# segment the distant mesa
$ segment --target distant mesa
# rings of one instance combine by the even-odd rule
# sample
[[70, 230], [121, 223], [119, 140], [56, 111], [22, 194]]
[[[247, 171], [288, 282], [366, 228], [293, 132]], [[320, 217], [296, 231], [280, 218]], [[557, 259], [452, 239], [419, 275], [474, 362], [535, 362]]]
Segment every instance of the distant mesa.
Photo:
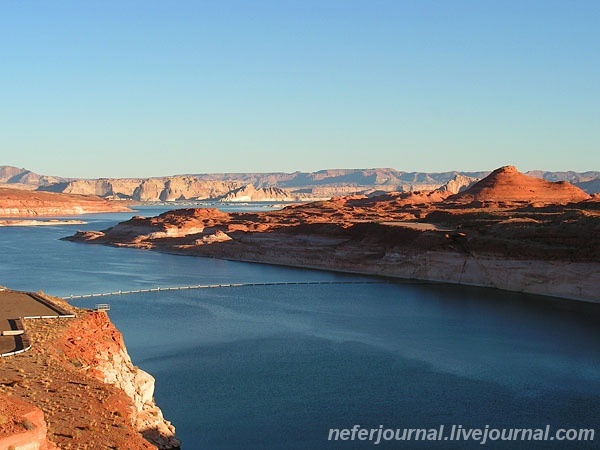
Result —
[[35, 189], [41, 186], [47, 186], [66, 181], [63, 178], [51, 176], [40, 175], [23, 168], [19, 168], [11, 166], [0, 166], [0, 184], [14, 185], [12, 186], [23, 189]]
[[[235, 202], [258, 201], [314, 201], [357, 194], [375, 196], [393, 192], [436, 191], [441, 194], [456, 194], [464, 190], [473, 183], [489, 175], [489, 171], [408, 172], [387, 168], [357, 169], [333, 169], [311, 172], [223, 173], [174, 175], [161, 177], [140, 178], [67, 179], [36, 174], [28, 170], [9, 166], [0, 166], [0, 186], [22, 189], [72, 194], [93, 195], [112, 200], [130, 200], [138, 202], [219, 201]], [[538, 170], [525, 173], [530, 176], [549, 181], [566, 181], [579, 187], [590, 194], [600, 192], [600, 171], [590, 171], [579, 173], [570, 171], [552, 172]]]
[[515, 166], [504, 166], [494, 171], [489, 175], [466, 190], [448, 198], [448, 201], [462, 204], [477, 203], [481, 204], [488, 203], [522, 203], [543, 205], [548, 204], [559, 204], [576, 203], [590, 199], [590, 195], [579, 188], [565, 181], [551, 182], [541, 179], [532, 177], [519, 172]]

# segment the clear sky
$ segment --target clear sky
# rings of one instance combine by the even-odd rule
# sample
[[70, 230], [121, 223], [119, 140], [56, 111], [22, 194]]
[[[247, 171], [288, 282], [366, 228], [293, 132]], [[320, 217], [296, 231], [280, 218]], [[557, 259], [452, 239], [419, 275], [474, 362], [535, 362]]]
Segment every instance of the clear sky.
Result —
[[0, 2], [0, 165], [14, 165], [45, 174], [73, 177], [155, 176], [185, 173], [267, 171], [311, 171], [320, 169], [389, 167], [409, 171], [488, 170], [510, 163], [522, 170], [600, 170], [600, 1], [495, 0], [316, 0], [80, 1], [4, 1]]

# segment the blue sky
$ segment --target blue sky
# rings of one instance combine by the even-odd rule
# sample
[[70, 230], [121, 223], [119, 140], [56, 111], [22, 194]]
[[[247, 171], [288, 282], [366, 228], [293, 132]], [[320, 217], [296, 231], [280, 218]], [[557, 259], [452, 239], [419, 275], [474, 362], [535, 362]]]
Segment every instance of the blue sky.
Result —
[[511, 163], [523, 170], [600, 170], [600, 1], [423, 0], [215, 1], [6, 1], [0, 3], [0, 164], [15, 165], [41, 173], [72, 177], [156, 176], [182, 173], [315, 170], [327, 168], [389, 167], [409, 171], [488, 170]]

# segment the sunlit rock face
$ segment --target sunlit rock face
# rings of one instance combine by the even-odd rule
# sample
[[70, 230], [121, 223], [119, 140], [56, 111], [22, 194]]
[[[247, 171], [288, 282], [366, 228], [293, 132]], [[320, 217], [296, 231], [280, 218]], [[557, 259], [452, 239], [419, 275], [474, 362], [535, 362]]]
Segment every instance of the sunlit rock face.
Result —
[[531, 177], [521, 173], [513, 166], [504, 166], [494, 171], [487, 177], [472, 186], [468, 189], [456, 195], [448, 200], [465, 204], [475, 202], [508, 203], [525, 203], [539, 205], [576, 203], [589, 199], [589, 194], [565, 181], [557, 182], [550, 182], [542, 179]]
[[86, 231], [67, 239], [75, 241], [149, 249], [176, 253], [407, 278], [496, 287], [503, 289], [588, 300], [597, 299], [597, 289], [600, 284], [600, 263], [597, 256], [600, 252], [600, 211], [598, 199], [565, 182], [554, 183], [529, 177], [508, 166], [499, 169], [460, 193], [452, 195], [452, 189], [438, 189], [430, 191], [392, 192], [372, 196], [360, 195], [333, 198], [326, 201], [292, 205], [277, 211], [227, 213], [214, 209], [187, 209], [170, 211], [153, 218], [134, 218], [103, 231]]
[[0, 188], [0, 216], [7, 217], [55, 216], [68, 215], [77, 215], [89, 213], [110, 212], [117, 212], [130, 211], [124, 203], [108, 201], [95, 196], [74, 195], [12, 189], [6, 188]]

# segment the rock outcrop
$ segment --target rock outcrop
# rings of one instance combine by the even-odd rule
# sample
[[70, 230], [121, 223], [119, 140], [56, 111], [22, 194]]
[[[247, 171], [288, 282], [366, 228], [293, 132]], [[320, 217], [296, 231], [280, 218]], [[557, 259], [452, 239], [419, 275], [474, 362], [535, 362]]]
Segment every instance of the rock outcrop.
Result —
[[37, 407], [20, 399], [0, 394], [0, 449], [25, 450], [58, 450], [58, 447], [47, 438], [47, 425], [45, 421], [43, 412]]
[[191, 209], [171, 211], [154, 218], [135, 218], [103, 231], [81, 232], [67, 239], [75, 241], [151, 249], [176, 253], [390, 276], [395, 277], [479, 285], [597, 302], [600, 288], [600, 209], [597, 197], [591, 197], [565, 182], [552, 183], [519, 174], [512, 166], [494, 172], [471, 188], [456, 195], [444, 190], [388, 193], [372, 197], [358, 195], [287, 207], [278, 211], [255, 213], [226, 213], [213, 209]]
[[552, 182], [528, 176], [519, 172], [515, 166], [504, 166], [494, 171], [488, 176], [475, 184], [468, 189], [448, 199], [450, 201], [464, 204], [475, 203], [481, 204], [486, 202], [512, 204], [519, 203], [540, 205], [577, 203], [589, 199], [589, 194], [565, 181]]
[[[59, 299], [41, 294], [44, 301], [52, 302], [73, 313], [76, 317], [27, 320], [27, 329], [32, 345], [28, 351], [17, 355], [0, 358], [0, 448], [4, 448], [2, 439], [23, 433], [23, 422], [14, 411], [10, 415], [3, 412], [6, 397], [23, 400], [35, 413], [36, 421], [25, 427], [37, 432], [36, 438], [40, 443], [47, 439], [62, 448], [119, 448], [135, 450], [176, 449], [181, 445], [174, 433], [174, 428], [163, 416], [153, 399], [154, 378], [132, 364], [121, 335], [110, 321], [106, 313], [80, 310]], [[47, 433], [43, 433], [47, 424]]]
[[104, 312], [93, 312], [85, 315], [65, 332], [57, 342], [56, 347], [70, 361], [81, 365], [88, 375], [122, 390], [132, 400], [133, 405], [131, 418], [134, 426], [147, 440], [161, 449], [179, 448], [180, 442], [176, 439], [174, 426], [164, 419], [161, 411], [155, 403], [153, 397], [155, 381], [151, 375], [134, 366], [124, 344], [121, 333], [117, 330]]
[[5, 188], [0, 188], [0, 217], [56, 216], [75, 215], [104, 212], [117, 212], [130, 211], [123, 203], [109, 201], [93, 196], [74, 195], [22, 190]]

